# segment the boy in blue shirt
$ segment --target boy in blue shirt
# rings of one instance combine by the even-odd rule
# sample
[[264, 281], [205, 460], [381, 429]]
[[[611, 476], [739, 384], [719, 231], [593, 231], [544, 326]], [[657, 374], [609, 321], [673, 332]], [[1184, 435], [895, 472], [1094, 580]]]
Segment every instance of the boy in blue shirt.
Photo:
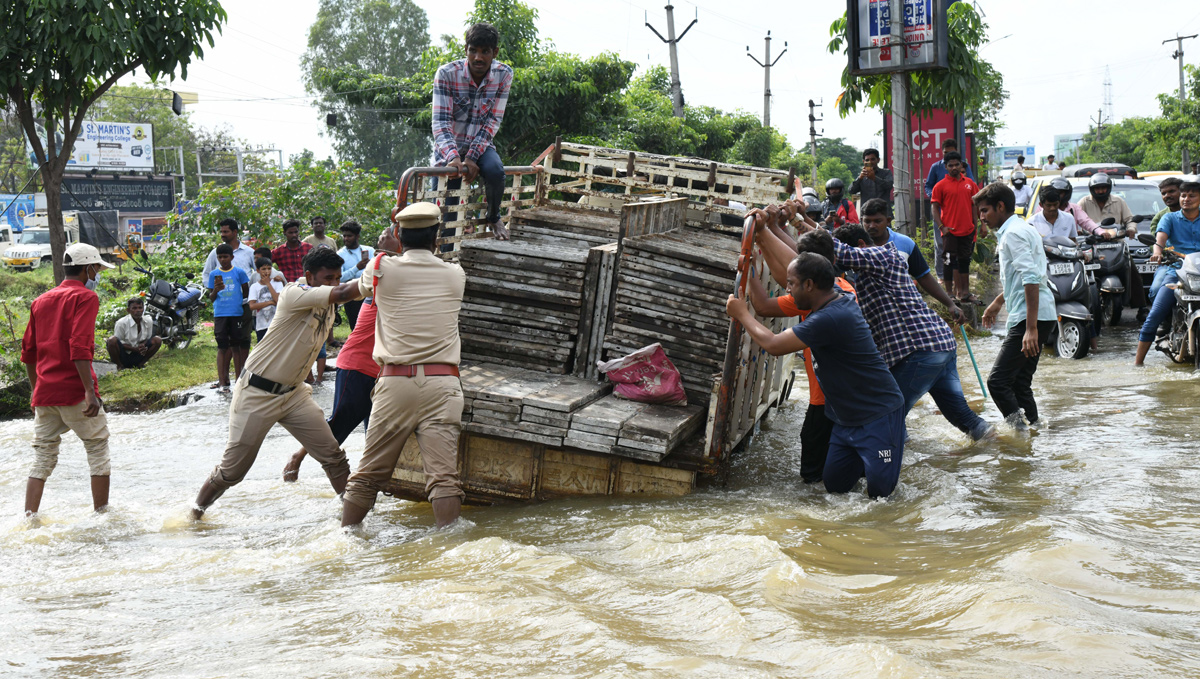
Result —
[[249, 277], [243, 269], [233, 266], [233, 250], [228, 244], [222, 243], [216, 247], [217, 268], [210, 272], [206, 285], [210, 289], [209, 296], [213, 301], [214, 323], [214, 333], [218, 349], [217, 361], [218, 387], [224, 393], [230, 393], [229, 362], [233, 358], [237, 377], [242, 373], [244, 357], [233, 349], [239, 345], [244, 334], [243, 304], [249, 298]]
[[741, 323], [755, 343], [774, 356], [811, 349], [815, 374], [826, 396], [826, 414], [834, 423], [822, 480], [828, 492], [847, 493], [860, 478], [867, 477], [867, 494], [872, 498], [889, 496], [898, 482], [906, 432], [904, 420], [904, 399], [892, 375], [880, 356], [869, 329], [854, 299], [835, 288], [835, 269], [826, 257], [807, 252], [796, 256], [787, 269], [787, 290], [800, 310], [811, 310], [804, 322], [776, 335], [756, 320], [744, 300], [730, 295], [727, 301], [727, 315]]

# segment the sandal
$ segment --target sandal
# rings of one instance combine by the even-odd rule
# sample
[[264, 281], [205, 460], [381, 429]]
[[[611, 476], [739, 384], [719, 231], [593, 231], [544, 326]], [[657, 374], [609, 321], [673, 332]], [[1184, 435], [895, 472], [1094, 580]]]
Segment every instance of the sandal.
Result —
[[957, 302], [975, 305], [979, 305], [983, 301], [974, 294], [972, 293], [964, 297], [958, 298]]

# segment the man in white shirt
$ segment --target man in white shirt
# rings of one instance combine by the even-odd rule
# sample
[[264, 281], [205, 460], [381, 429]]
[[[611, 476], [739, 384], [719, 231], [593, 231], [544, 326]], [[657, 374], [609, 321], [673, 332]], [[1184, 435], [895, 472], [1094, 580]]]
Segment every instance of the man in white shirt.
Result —
[[1051, 171], [1058, 170], [1059, 167], [1055, 160], [1055, 156], [1052, 154], [1047, 156], [1046, 163], [1042, 169], [1045, 171]]
[[141, 297], [134, 297], [127, 302], [127, 315], [117, 321], [114, 328], [114, 336], [107, 339], [106, 344], [110, 358], [119, 370], [129, 368], [141, 368], [159, 350], [162, 342], [161, 338], [153, 334], [154, 325], [152, 320], [144, 317], [144, 303]]
[[1013, 173], [1011, 179], [1012, 186], [1017, 206], [1028, 208], [1032, 197], [1032, 189], [1027, 184], [1026, 174], [1023, 171], [1019, 170]]
[[1058, 236], [1075, 239], [1077, 231], [1077, 225], [1071, 214], [1059, 209], [1060, 195], [1056, 189], [1048, 187], [1039, 192], [1039, 202], [1042, 209], [1026, 221], [1034, 227], [1042, 237]]

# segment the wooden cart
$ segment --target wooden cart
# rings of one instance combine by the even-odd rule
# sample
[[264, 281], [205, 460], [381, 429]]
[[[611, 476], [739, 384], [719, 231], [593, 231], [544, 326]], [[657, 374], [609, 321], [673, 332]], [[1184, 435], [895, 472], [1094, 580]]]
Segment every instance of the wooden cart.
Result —
[[[436, 201], [446, 216], [440, 256], [461, 262], [469, 277], [459, 328], [463, 339], [465, 409], [458, 464], [468, 503], [520, 502], [581, 495], [682, 495], [691, 492], [698, 475], [717, 474], [765, 415], [787, 397], [794, 379], [792, 356], [773, 357], [754, 344], [740, 326], [724, 316], [724, 296], [745, 288], [752, 269], [772, 294], [780, 294], [753, 245], [751, 228], [734, 202], [753, 207], [785, 199], [794, 177], [782, 171], [559, 142], [546, 149], [531, 166], [506, 167], [510, 243], [495, 242], [480, 217], [485, 206], [480, 188], [430, 188], [427, 179], [452, 174], [450, 168], [409, 168], [398, 185], [396, 213], [410, 202]], [[683, 375], [689, 399], [688, 410], [615, 401], [595, 364], [658, 341]], [[413, 438], [408, 443], [385, 493], [418, 502], [426, 499], [419, 447]], [[760, 319], [778, 333], [789, 319]]]

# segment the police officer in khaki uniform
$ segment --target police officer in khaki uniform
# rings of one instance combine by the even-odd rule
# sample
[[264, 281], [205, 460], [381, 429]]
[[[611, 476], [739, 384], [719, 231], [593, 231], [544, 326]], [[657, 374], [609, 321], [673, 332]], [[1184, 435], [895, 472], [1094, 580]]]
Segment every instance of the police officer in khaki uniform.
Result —
[[439, 529], [457, 520], [464, 495], [458, 476], [457, 457], [463, 402], [458, 366], [460, 355], [458, 318], [467, 278], [460, 266], [442, 261], [434, 254], [441, 220], [440, 208], [431, 203], [423, 202], [408, 206], [397, 215], [402, 254], [373, 261], [358, 280], [363, 297], [373, 296], [378, 309], [373, 357], [382, 369], [374, 391], [365, 448], [359, 468], [350, 478], [344, 495], [342, 526], [358, 525], [374, 505], [381, 484], [391, 478], [404, 444], [414, 432], [421, 451], [428, 494]]
[[230, 407], [229, 438], [224, 456], [200, 490], [192, 516], [198, 520], [207, 508], [230, 487], [242, 481], [250, 469], [269, 430], [277, 423], [283, 425], [323, 467], [335, 491], [344, 492], [349, 469], [346, 455], [326, 424], [322, 410], [311, 398], [311, 388], [304, 381], [335, 320], [334, 305], [360, 298], [357, 281], [335, 286], [341, 277], [342, 258], [328, 248], [315, 248], [304, 259], [305, 280], [316, 287], [298, 283], [288, 284], [280, 294], [276, 312], [268, 332], [250, 355], [234, 389]]

